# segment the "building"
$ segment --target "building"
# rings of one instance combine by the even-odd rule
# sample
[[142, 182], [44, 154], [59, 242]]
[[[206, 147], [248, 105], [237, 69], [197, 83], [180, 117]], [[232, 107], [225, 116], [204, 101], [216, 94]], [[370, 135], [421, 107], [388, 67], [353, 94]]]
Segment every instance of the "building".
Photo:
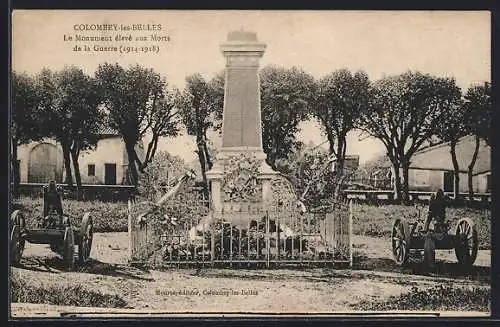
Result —
[[[127, 172], [128, 170], [128, 157], [123, 140], [118, 133], [109, 128], [102, 128], [99, 134], [100, 138], [95, 149], [81, 152], [78, 160], [82, 184], [104, 184], [109, 185], [128, 184]], [[65, 179], [65, 173], [63, 156], [61, 145], [51, 139], [45, 139], [38, 142], [33, 142], [18, 147], [18, 153], [19, 177], [21, 183], [46, 183], [50, 180], [57, 180], [55, 181], [62, 184]], [[144, 153], [142, 141], [136, 148], [139, 157], [143, 157]]]
[[[409, 178], [410, 190], [421, 191], [434, 191], [441, 187], [446, 192], [453, 192], [454, 188], [453, 165], [451, 157], [449, 143], [442, 143], [421, 150], [414, 154], [411, 160], [409, 174]], [[487, 193], [491, 192], [491, 149], [485, 142], [481, 140], [477, 158], [473, 171], [473, 188], [475, 193]], [[475, 146], [475, 136], [467, 136], [460, 139], [456, 148], [456, 152], [460, 173], [459, 192], [464, 193], [468, 192], [468, 177], [467, 170], [472, 158]]]

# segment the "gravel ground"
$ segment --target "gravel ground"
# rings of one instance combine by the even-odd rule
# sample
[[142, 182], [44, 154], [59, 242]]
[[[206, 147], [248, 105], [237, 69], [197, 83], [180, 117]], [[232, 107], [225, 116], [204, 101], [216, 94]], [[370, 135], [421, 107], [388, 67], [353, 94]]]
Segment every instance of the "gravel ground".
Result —
[[[444, 283], [468, 286], [490, 287], [490, 251], [480, 251], [472, 271], [463, 272], [458, 268], [453, 251], [436, 251], [437, 269], [433, 274], [427, 275], [419, 271], [418, 259], [413, 260], [407, 268], [396, 267], [392, 260], [388, 241], [380, 238], [354, 237], [354, 267], [350, 270], [336, 270], [325, 268], [281, 269], [191, 269], [143, 270], [127, 266], [128, 250], [127, 233], [96, 233], [94, 237], [91, 260], [87, 265], [74, 272], [66, 272], [61, 269], [60, 259], [47, 246], [27, 244], [20, 266], [12, 268], [12, 273], [36, 285], [67, 284], [81, 284], [90, 289], [111, 294], [118, 294], [127, 302], [130, 309], [160, 312], [171, 314], [230, 313], [253, 313], [257, 314], [276, 313], [290, 314], [299, 313], [328, 313], [349, 311], [350, 306], [366, 299], [381, 300], [409, 291], [412, 286], [429, 287]], [[60, 316], [62, 312], [111, 312], [117, 309], [101, 309], [66, 307], [37, 304], [14, 303], [11, 307], [12, 317], [41, 316]]]

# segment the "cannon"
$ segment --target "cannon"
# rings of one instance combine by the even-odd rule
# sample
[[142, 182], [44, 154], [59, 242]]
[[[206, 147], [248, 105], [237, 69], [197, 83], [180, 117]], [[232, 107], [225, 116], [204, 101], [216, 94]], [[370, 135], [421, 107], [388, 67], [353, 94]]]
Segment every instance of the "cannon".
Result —
[[66, 269], [71, 270], [74, 268], [76, 260], [75, 255], [75, 246], [77, 246], [78, 257], [80, 262], [85, 264], [89, 259], [92, 245], [93, 235], [93, 221], [89, 212], [84, 213], [79, 229], [72, 225], [69, 216], [63, 212], [62, 203], [62, 190], [56, 185], [55, 181], [50, 181], [43, 188], [43, 198], [44, 202], [43, 213], [43, 217], [38, 223], [37, 227], [32, 229], [27, 228], [25, 219], [21, 210], [16, 210], [11, 214], [10, 235], [10, 260], [13, 265], [18, 264], [22, 256], [26, 241], [35, 244], [46, 244], [50, 245], [50, 249], [62, 256]]
[[[397, 265], [402, 266], [407, 263], [411, 251], [419, 253], [423, 252], [424, 260], [424, 264], [431, 266], [434, 264], [435, 250], [450, 250], [454, 249], [456, 257], [459, 263], [466, 266], [472, 266], [476, 259], [478, 251], [478, 234], [476, 226], [472, 219], [468, 218], [460, 218], [456, 225], [454, 234], [453, 235], [450, 220], [437, 221], [429, 226], [426, 232], [425, 221], [420, 216], [420, 210], [414, 222], [410, 222], [403, 218], [399, 218], [394, 221], [392, 229], [392, 251], [394, 259]], [[433, 195], [429, 204], [429, 209], [439, 201], [443, 201], [442, 203], [437, 203], [437, 207], [441, 206], [444, 210], [444, 200], [436, 200], [436, 196]]]

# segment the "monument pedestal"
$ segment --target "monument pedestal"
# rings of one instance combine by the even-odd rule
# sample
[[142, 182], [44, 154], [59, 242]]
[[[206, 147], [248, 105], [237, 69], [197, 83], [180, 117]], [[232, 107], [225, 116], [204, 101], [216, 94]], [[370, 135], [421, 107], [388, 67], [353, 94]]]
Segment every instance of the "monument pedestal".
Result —
[[[246, 151], [231, 151], [222, 151], [217, 155], [216, 160], [211, 170], [206, 173], [207, 178], [211, 183], [211, 197], [212, 211], [220, 213], [222, 210], [224, 202], [229, 202], [233, 203], [240, 202], [260, 202], [264, 205], [271, 200], [271, 181], [277, 173], [265, 162], [266, 155], [262, 152]], [[245, 198], [245, 189], [233, 198], [225, 195], [231, 183], [237, 188], [241, 189], [243, 184], [250, 184], [250, 187], [258, 188], [254, 192], [262, 196], [253, 196], [250, 194]], [[238, 170], [235, 166], [236, 161], [240, 167], [242, 163], [247, 162], [248, 166]], [[252, 184], [252, 179], [255, 179], [257, 183]]]
[[258, 202], [264, 204], [271, 199], [271, 181], [276, 172], [265, 162], [266, 156], [262, 147], [262, 131], [260, 97], [259, 60], [263, 56], [266, 45], [258, 41], [256, 33], [239, 30], [228, 33], [227, 42], [221, 45], [221, 50], [226, 59], [225, 86], [222, 137], [222, 147], [211, 170], [206, 173], [207, 179], [211, 181], [212, 208], [215, 213], [221, 213], [226, 202], [237, 203]]

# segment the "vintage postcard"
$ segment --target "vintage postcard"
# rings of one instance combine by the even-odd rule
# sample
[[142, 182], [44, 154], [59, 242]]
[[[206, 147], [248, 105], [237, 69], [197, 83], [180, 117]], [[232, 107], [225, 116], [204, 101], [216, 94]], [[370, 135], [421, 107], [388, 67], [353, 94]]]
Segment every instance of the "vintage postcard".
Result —
[[486, 11], [374, 11], [14, 10], [12, 16], [12, 55], [10, 117], [10, 317], [161, 317], [309, 315], [462, 316], [489, 316], [491, 303], [491, 76], [490, 13]]

